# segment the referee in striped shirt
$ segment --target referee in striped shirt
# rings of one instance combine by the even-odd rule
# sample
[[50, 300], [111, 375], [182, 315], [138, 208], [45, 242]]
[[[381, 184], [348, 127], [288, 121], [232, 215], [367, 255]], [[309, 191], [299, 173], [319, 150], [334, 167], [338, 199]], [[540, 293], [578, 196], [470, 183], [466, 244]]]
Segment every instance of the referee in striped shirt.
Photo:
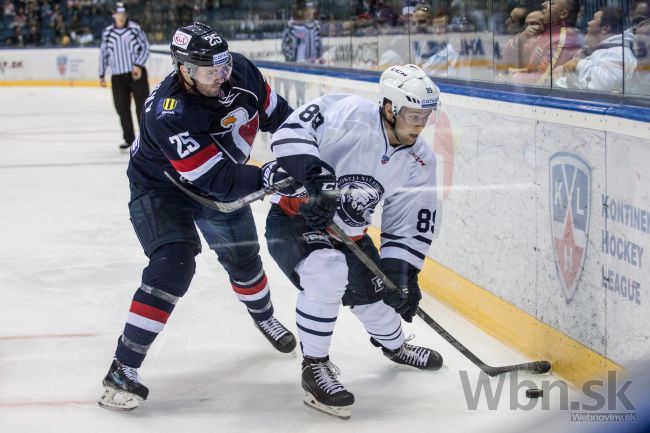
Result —
[[137, 118], [140, 123], [142, 106], [149, 93], [149, 88], [146, 69], [144, 65], [149, 55], [149, 45], [146, 35], [137, 23], [129, 20], [124, 2], [117, 2], [113, 15], [114, 23], [105, 28], [102, 34], [100, 47], [99, 70], [100, 86], [106, 87], [105, 71], [110, 66], [111, 72], [112, 92], [115, 107], [120, 119], [123, 132], [124, 143], [120, 144], [120, 149], [129, 149], [135, 137], [131, 113], [131, 93], [135, 99]]

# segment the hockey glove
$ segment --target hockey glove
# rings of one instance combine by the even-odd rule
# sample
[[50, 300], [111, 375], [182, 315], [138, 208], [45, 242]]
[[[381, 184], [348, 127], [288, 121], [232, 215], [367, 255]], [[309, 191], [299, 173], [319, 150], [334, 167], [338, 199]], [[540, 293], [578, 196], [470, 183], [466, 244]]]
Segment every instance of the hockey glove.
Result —
[[309, 196], [307, 202], [300, 205], [299, 210], [299, 214], [303, 216], [310, 227], [316, 230], [323, 230], [333, 223], [333, 219], [336, 212], [337, 206], [338, 192], [335, 175], [327, 173], [314, 175], [305, 180], [303, 184]]
[[[262, 184], [263, 188], [267, 190], [276, 183], [290, 176], [285, 170], [281, 168], [277, 161], [273, 160], [264, 164], [261, 168]], [[297, 189], [299, 185], [294, 184], [278, 191], [277, 193], [284, 196], [297, 196]]]
[[418, 282], [418, 275], [419, 271], [408, 263], [398, 259], [386, 258], [381, 260], [381, 268], [385, 275], [400, 289], [398, 292], [389, 290], [384, 288], [383, 302], [394, 308], [397, 313], [400, 314], [405, 321], [410, 323], [417, 310], [420, 301], [422, 297]]

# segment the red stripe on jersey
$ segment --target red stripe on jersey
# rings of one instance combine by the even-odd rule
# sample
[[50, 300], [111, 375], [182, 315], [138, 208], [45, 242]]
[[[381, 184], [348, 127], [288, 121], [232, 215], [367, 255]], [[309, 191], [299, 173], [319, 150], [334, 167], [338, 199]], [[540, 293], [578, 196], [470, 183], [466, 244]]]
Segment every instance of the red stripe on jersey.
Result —
[[198, 168], [211, 158], [219, 153], [220, 151], [214, 143], [211, 144], [198, 152], [184, 159], [180, 160], [170, 160], [173, 167], [179, 172], [189, 172]]
[[130, 312], [149, 319], [162, 323], [166, 323], [170, 315], [170, 314], [164, 311], [159, 309], [136, 301], [132, 301]]
[[265, 81], [265, 87], [266, 95], [264, 103], [264, 110], [265, 112], [271, 102], [271, 94], [272, 90], [271, 90], [270, 86], [266, 80]]
[[259, 283], [252, 287], [248, 288], [242, 288], [232, 284], [233, 291], [239, 294], [244, 295], [253, 295], [258, 293], [262, 291], [266, 287], [267, 283], [267, 278], [265, 274], [263, 278]]

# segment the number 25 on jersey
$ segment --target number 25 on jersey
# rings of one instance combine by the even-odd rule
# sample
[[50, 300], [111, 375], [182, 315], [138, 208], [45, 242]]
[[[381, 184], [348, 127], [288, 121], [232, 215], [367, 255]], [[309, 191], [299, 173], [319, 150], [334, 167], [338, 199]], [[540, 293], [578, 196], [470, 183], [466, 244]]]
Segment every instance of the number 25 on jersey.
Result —
[[199, 143], [189, 136], [189, 132], [186, 131], [173, 136], [169, 137], [169, 139], [172, 144], [176, 144], [178, 153], [180, 158], [184, 158], [188, 156], [193, 152], [199, 149], [200, 147]]

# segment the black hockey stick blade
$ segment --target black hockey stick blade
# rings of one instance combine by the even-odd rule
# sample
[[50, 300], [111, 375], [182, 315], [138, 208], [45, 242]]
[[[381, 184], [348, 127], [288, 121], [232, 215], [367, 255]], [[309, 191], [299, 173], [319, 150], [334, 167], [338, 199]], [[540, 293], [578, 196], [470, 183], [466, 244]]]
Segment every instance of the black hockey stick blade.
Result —
[[[419, 307], [415, 313], [455, 348], [476, 365], [483, 371], [490, 376], [496, 376], [507, 372], [516, 371], [527, 371], [536, 374], [542, 374], [551, 370], [551, 364], [547, 361], [536, 361], [527, 363], [496, 367], [490, 366], [486, 364], [456, 339], [423, 310]], [[354, 241], [336, 224], [332, 224], [328, 228], [333, 231], [352, 252], [369, 270], [383, 281], [387, 290], [399, 290], [397, 286], [384, 274], [374, 261], [368, 257]]]
[[535, 361], [526, 363], [496, 367], [487, 365], [456, 339], [423, 310], [418, 308], [416, 314], [455, 348], [476, 365], [483, 371], [490, 376], [496, 376], [505, 373], [515, 371], [525, 371], [536, 374], [544, 374], [551, 370], [551, 364], [547, 361]]
[[191, 198], [207, 207], [217, 210], [224, 213], [232, 213], [252, 203], [291, 185], [294, 181], [292, 177], [288, 177], [279, 181], [268, 188], [259, 190], [231, 202], [220, 202], [197, 194], [189, 190], [179, 182], [171, 175], [166, 171], [164, 171], [165, 176], [177, 187], [183, 192]]

